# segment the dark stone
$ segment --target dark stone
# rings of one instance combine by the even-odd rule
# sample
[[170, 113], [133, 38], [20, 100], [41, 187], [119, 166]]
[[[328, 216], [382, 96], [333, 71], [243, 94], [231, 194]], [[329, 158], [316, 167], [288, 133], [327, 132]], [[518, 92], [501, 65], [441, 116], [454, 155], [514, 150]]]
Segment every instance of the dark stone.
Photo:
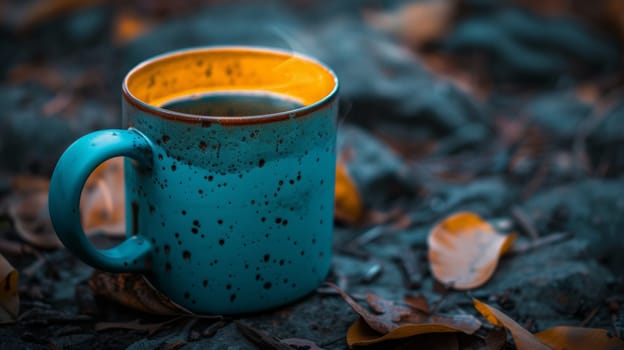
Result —
[[435, 215], [447, 215], [445, 214], [461, 211], [472, 211], [486, 218], [494, 217], [502, 213], [509, 205], [514, 193], [513, 188], [508, 185], [500, 178], [484, 178], [465, 184], [458, 184], [440, 183], [433, 185], [432, 194], [427, 204], [428, 209]]
[[55, 97], [50, 92], [27, 84], [19, 86], [3, 86], [3, 92], [0, 96], [0, 107], [4, 111], [0, 123], [0, 171], [11, 172], [26, 172], [44, 174], [50, 174], [60, 155], [69, 144], [82, 135], [96, 129], [118, 126], [119, 117], [113, 114], [114, 111], [93, 100], [81, 104], [73, 119], [62, 113], [45, 116], [42, 110], [43, 105]]
[[401, 159], [385, 144], [366, 131], [356, 126], [346, 124], [342, 124], [339, 128], [337, 141], [338, 145], [338, 154], [347, 157], [346, 164], [353, 179], [359, 189], [365, 203], [370, 204], [384, 202], [400, 194], [409, 194], [415, 190], [414, 185], [410, 183], [407, 173], [407, 168]]
[[534, 123], [542, 129], [559, 139], [571, 141], [579, 132], [579, 126], [589, 115], [591, 111], [591, 106], [577, 99], [572, 92], [555, 92], [540, 95], [530, 101], [526, 108], [526, 112]]
[[521, 322], [528, 319], [537, 320], [540, 329], [562, 325], [562, 319], [569, 318], [571, 324], [578, 324], [575, 318], [582, 318], [594, 308], [603, 303], [609, 292], [607, 286], [615, 280], [609, 271], [592, 259], [588, 241], [577, 238], [562, 243], [541, 247], [523, 254], [503, 257], [490, 281], [478, 290], [474, 291], [475, 295], [496, 295], [500, 297], [507, 294], [509, 299], [516, 305], [508, 314]]
[[585, 180], [578, 183], [560, 186], [539, 194], [526, 201], [523, 206], [538, 231], [542, 235], [554, 232], [567, 232], [588, 241], [592, 256], [604, 263], [616, 274], [623, 275], [624, 257], [622, 253], [622, 233], [624, 229], [624, 196], [624, 181], [618, 180]]
[[573, 74], [573, 63], [579, 62], [591, 70], [596, 71], [612, 70], [617, 66], [620, 54], [616, 45], [608, 39], [584, 27], [577, 21], [565, 18], [547, 18], [516, 9], [508, 8], [473, 14], [459, 23], [446, 40], [445, 47], [454, 53], [483, 52], [491, 56], [490, 70], [501, 80], [534, 81], [552, 80], [564, 74]]
[[592, 163], [595, 168], [606, 168], [606, 176], [620, 176], [624, 170], [624, 102], [620, 102], [605, 115], [599, 123], [591, 132], [587, 140], [587, 146]]

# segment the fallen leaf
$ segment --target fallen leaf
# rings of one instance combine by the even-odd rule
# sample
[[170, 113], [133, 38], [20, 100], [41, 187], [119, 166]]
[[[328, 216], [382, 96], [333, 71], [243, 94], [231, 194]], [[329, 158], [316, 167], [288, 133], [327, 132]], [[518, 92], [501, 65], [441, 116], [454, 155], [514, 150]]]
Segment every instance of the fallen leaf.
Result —
[[486, 318], [488, 322], [496, 326], [508, 329], [511, 333], [518, 350], [551, 350], [548, 346], [543, 343], [531, 333], [522, 327], [509, 317], [499, 310], [479, 301], [479, 300], [473, 298], [473, 303], [476, 309]]
[[83, 228], [87, 234], [101, 232], [111, 236], [117, 236], [121, 237], [125, 235], [125, 193], [123, 167], [123, 157], [118, 157], [106, 161], [101, 164], [92, 172], [84, 186], [81, 196], [81, 213]]
[[435, 226], [431, 231], [428, 237], [428, 254], [432, 272], [438, 281], [453, 288], [462, 290], [474, 288], [484, 284], [492, 275], [502, 254], [508, 251], [516, 237], [516, 234], [504, 235], [497, 233], [493, 227], [477, 215], [469, 212], [460, 212], [446, 218]]
[[347, 335], [347, 342], [349, 346], [369, 345], [389, 340], [402, 339], [421, 334], [453, 332], [462, 332], [468, 334], [472, 334], [481, 327], [481, 323], [471, 315], [456, 315], [452, 316], [440, 315], [430, 315], [408, 305], [399, 304], [384, 299], [372, 293], [368, 293], [366, 299], [374, 313], [360, 305], [341, 289], [332, 283], [325, 283], [334, 288], [349, 305], [361, 316], [349, 329]]
[[364, 210], [360, 194], [352, 179], [349, 175], [345, 165], [339, 160], [336, 167], [335, 201], [335, 209], [334, 214], [337, 219], [353, 225], [357, 224], [362, 218]]
[[19, 313], [19, 304], [20, 306], [18, 291], [18, 286], [19, 274], [5, 258], [0, 254], [0, 324], [11, 323], [15, 322]]
[[149, 284], [141, 274], [126, 273], [116, 274], [105, 272], [97, 271], [88, 279], [88, 284], [96, 295], [104, 297], [136, 310], [152, 314], [163, 315], [190, 315], [191, 312], [176, 304]]
[[424, 45], [440, 39], [444, 36], [449, 28], [455, 9], [455, 1], [449, 0], [430, 0], [426, 1], [413, 1], [402, 6], [398, 11], [388, 12], [364, 11], [364, 19], [372, 26], [378, 29], [395, 35], [407, 44], [414, 47], [420, 47]]
[[123, 45], [145, 33], [152, 27], [152, 24], [147, 20], [133, 13], [122, 12], [115, 17], [113, 28], [114, 28], [113, 37], [113, 42], [117, 45]]
[[609, 350], [624, 349], [624, 340], [612, 335], [606, 330], [589, 328], [565, 326], [556, 326], [535, 334], [535, 337], [554, 350], [580, 350], [584, 349], [601, 350]]
[[37, 247], [47, 249], [60, 248], [62, 244], [55, 233], [51, 223], [48, 208], [48, 198], [49, 180], [45, 178], [33, 176], [17, 176], [11, 179], [11, 194], [8, 199], [7, 206], [8, 215], [11, 218], [16, 231], [23, 240]]

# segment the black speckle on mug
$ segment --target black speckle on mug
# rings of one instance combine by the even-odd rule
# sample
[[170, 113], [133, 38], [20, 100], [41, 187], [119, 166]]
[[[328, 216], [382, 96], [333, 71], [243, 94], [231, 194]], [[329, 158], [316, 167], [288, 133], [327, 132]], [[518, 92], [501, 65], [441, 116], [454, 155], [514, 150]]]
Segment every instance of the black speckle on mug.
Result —
[[166, 244], [163, 246], [163, 250], [165, 254], [169, 254], [170, 252], [170, 246]]
[[260, 167], [263, 167], [265, 165], [265, 161], [264, 159], [260, 159], [258, 163], [259, 168]]
[[183, 210], [181, 211], [182, 215], [186, 215], [187, 214], [186, 210]]
[[305, 255], [305, 251], [303, 249], [300, 253], [301, 256], [304, 256]]
[[284, 265], [284, 259], [280, 259], [279, 261], [279, 265], [282, 266]]
[[222, 219], [218, 219], [217, 223], [220, 225], [224, 224], [223, 223], [223, 220]]
[[170, 272], [172, 268], [170, 261], [169, 263], [168, 261], [165, 265], [165, 270], [166, 272]]
[[205, 151], [207, 148], [207, 144], [206, 142], [202, 140], [199, 144], [199, 148], [203, 151]]
[[263, 258], [263, 260], [265, 263], [269, 261], [270, 259], [270, 254], [265, 254]]
[[167, 135], [163, 135], [162, 137], [162, 141], [163, 143], [167, 143], [170, 139], [171, 138]]
[[187, 250], [185, 250], [182, 255], [184, 260], [188, 260], [187, 261], [191, 259], [191, 253]]
[[176, 232], [175, 235], [174, 233], [175, 238], [179, 238], [180, 236], [180, 234]]
[[220, 246], [223, 246], [225, 242], [224, 239], [220, 239], [218, 243], [219, 243]]
[[175, 164], [173, 164], [172, 166], [171, 164], [171, 169], [172, 171], [176, 171], [177, 168]]
[[204, 286], [202, 287], [207, 287], [208, 285], [208, 281], [207, 280], [203, 280], [202, 285]]
[[255, 278], [257, 282], [258, 281], [262, 279], [262, 278], [260, 274], [256, 274]]
[[227, 290], [231, 290], [232, 289], [232, 285], [231, 284], [227, 284], [226, 287]]
[[270, 282], [265, 282], [263, 286], [263, 288], [268, 290], [269, 289], [272, 287], [272, 283]]
[[159, 160], [163, 160], [163, 155], [162, 154], [158, 154], [158, 158]]
[[199, 227], [201, 226], [199, 220], [194, 220], [193, 223], [193, 225]]
[[278, 218], [275, 219], [275, 223], [280, 224], [282, 221], [282, 219], [278, 217]]
[[283, 226], [286, 226], [288, 224], [288, 220], [283, 220], [282, 223]]
[[230, 302], [233, 302], [236, 298], [236, 294], [231, 294], [230, 297]]
[[192, 229], [191, 227], [191, 231], [193, 234], [197, 234], [198, 232], [198, 231], [197, 227], [193, 227]]
[[191, 298], [190, 297], [190, 293], [189, 292], [185, 292], [184, 294], [184, 298], [187, 299]]
[[149, 212], [153, 214], [155, 211], [155, 206], [153, 204], [149, 204]]

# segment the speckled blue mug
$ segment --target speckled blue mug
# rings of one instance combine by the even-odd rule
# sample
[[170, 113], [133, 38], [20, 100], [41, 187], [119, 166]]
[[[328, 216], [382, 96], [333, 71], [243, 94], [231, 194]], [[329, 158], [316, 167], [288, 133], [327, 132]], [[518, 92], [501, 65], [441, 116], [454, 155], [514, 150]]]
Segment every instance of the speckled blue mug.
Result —
[[[140, 64], [128, 73], [123, 84], [123, 116], [125, 129], [96, 131], [80, 138], [67, 149], [58, 162], [51, 180], [49, 202], [51, 218], [58, 236], [69, 250], [94, 267], [112, 272], [141, 271], [153, 285], [177, 303], [197, 313], [229, 314], [251, 312], [283, 305], [310, 293], [326, 278], [331, 262], [335, 169], [335, 147], [338, 81], [332, 71], [320, 63], [303, 55], [272, 49], [248, 47], [209, 47], [178, 51], [158, 56]], [[80, 220], [79, 205], [81, 191], [88, 176], [103, 161], [116, 156], [127, 156], [124, 164], [126, 197], [127, 239], [117, 247], [105, 250], [94, 247], [85, 236]], [[297, 101], [301, 107], [273, 114], [232, 116], [186, 114], [162, 108], [167, 103], [185, 96], [233, 91], [254, 94], [270, 94]]]

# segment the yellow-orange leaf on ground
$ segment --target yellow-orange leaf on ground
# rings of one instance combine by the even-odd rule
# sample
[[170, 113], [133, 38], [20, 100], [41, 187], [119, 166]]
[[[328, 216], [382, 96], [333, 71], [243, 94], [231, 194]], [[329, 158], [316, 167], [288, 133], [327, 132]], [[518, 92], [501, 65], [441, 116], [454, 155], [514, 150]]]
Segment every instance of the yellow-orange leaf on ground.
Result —
[[608, 330], [599, 329], [565, 326], [556, 326], [535, 334], [540, 341], [555, 350], [580, 350], [584, 349], [599, 350], [611, 350], [624, 349], [624, 340], [609, 334]]
[[126, 273], [116, 274], [97, 271], [88, 279], [88, 284], [95, 294], [109, 299], [131, 308], [144, 312], [159, 315], [180, 315], [189, 314], [191, 313], [173, 302], [150, 285], [141, 274]]
[[501, 255], [509, 249], [516, 237], [515, 233], [506, 236], [496, 232], [494, 228], [476, 214], [467, 212], [460, 212], [446, 218], [437, 224], [431, 231], [428, 237], [428, 256], [432, 272], [437, 280], [456, 289], [464, 290], [474, 288], [483, 284], [492, 276]]
[[129, 42], [148, 31], [153, 26], [148, 21], [134, 14], [123, 12], [115, 16], [113, 38], [113, 42], [118, 45], [122, 45]]
[[543, 343], [531, 333], [522, 327], [509, 317], [499, 310], [479, 301], [479, 300], [473, 298], [473, 303], [476, 309], [492, 324], [500, 327], [504, 327], [510, 331], [514, 340], [514, 342], [518, 350], [551, 350], [550, 347]]
[[419, 309], [429, 309], [429, 305], [421, 305], [417, 308], [412, 307], [409, 303], [396, 303], [382, 298], [372, 293], [367, 293], [366, 300], [373, 312], [360, 305], [341, 289], [334, 284], [326, 283], [338, 291], [342, 298], [351, 306], [353, 310], [361, 316], [349, 329], [347, 336], [347, 343], [351, 346], [368, 345], [383, 342], [389, 340], [406, 338], [422, 334], [434, 333], [461, 332], [471, 335], [481, 327], [481, 323], [474, 317], [470, 315], [439, 315], [426, 313]]
[[390, 340], [404, 339], [418, 335], [434, 333], [464, 332], [464, 330], [458, 329], [445, 324], [428, 323], [416, 324], [404, 324], [394, 329], [385, 335], [381, 335], [368, 326], [362, 318], [358, 318], [349, 328], [347, 334], [347, 343], [349, 347], [358, 346], [363, 346], [375, 344]]
[[19, 277], [18, 273], [4, 257], [0, 254], [0, 324], [16, 322], [19, 311], [18, 281]]
[[417, 1], [406, 4], [397, 11], [388, 13], [368, 11], [364, 13], [365, 20], [372, 26], [395, 35], [411, 46], [418, 47], [442, 38], [447, 31], [451, 22], [455, 7], [455, 1], [451, 0], [430, 0], [426, 1]]
[[358, 223], [362, 217], [364, 209], [360, 194], [355, 184], [349, 175], [345, 165], [339, 160], [336, 167], [335, 201], [335, 209], [334, 214], [336, 219], [340, 220], [353, 225]]

